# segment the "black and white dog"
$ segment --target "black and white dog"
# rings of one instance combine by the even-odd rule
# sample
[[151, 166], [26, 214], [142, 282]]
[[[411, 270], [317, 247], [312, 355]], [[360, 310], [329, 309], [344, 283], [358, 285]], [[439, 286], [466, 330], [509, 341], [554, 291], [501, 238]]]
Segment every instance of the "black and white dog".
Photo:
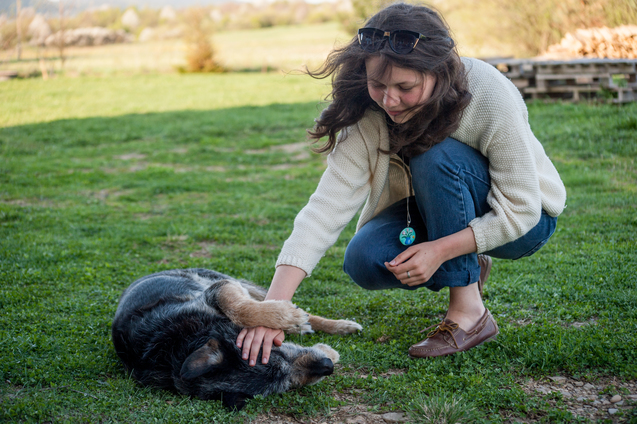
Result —
[[122, 294], [112, 325], [112, 338], [117, 354], [133, 377], [143, 385], [172, 390], [203, 399], [221, 399], [226, 406], [241, 409], [245, 404], [245, 400], [260, 394], [264, 396], [315, 383], [333, 372], [333, 364], [339, 360], [339, 353], [323, 343], [306, 348], [289, 342], [273, 348], [268, 365], [262, 365], [259, 357], [256, 366], [250, 367], [236, 344], [238, 333], [245, 327], [262, 326], [281, 329], [289, 333], [307, 333], [318, 330], [333, 334], [350, 334], [362, 329], [359, 324], [346, 320], [331, 320], [311, 315], [287, 301], [264, 301], [266, 290], [249, 282], [206, 269], [185, 269], [160, 272], [136, 280]]

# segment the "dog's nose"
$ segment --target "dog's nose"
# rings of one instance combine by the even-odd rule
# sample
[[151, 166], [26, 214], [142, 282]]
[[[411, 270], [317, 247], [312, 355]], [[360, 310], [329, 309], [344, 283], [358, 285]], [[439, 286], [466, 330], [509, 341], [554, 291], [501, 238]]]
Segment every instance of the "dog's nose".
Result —
[[334, 366], [332, 361], [328, 358], [324, 358], [316, 362], [312, 368], [312, 373], [319, 376], [327, 376], [332, 374], [334, 370]]

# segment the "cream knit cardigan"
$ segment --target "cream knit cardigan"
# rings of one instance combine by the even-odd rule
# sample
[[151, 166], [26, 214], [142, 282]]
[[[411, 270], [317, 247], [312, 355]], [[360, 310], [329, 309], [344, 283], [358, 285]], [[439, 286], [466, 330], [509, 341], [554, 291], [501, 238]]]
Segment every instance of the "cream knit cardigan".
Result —
[[[565, 209], [566, 191], [557, 171], [529, 126], [527, 109], [516, 87], [494, 67], [477, 59], [463, 58], [472, 98], [462, 117], [459, 128], [450, 136], [480, 151], [488, 159], [491, 187], [486, 200], [493, 210], [469, 223], [474, 233], [478, 253], [485, 252], [523, 236], [539, 222], [542, 209], [552, 216], [557, 216]], [[328, 248], [334, 244], [343, 229], [363, 206], [357, 226], [357, 230], [388, 206], [410, 194], [402, 161], [395, 155], [389, 156], [378, 151], [390, 149], [388, 131], [383, 112], [368, 110], [360, 121], [339, 133], [337, 146], [327, 157], [327, 167], [314, 193], [295, 219], [293, 231], [281, 251], [275, 266], [285, 264], [300, 268], [309, 275]]]

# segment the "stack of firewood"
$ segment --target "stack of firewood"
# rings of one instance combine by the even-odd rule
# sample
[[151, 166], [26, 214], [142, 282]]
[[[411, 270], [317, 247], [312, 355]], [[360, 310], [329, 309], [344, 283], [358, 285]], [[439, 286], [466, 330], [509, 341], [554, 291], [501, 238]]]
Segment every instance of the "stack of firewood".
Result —
[[546, 53], [540, 56], [542, 59], [549, 59], [596, 58], [625, 59], [637, 59], [637, 26], [633, 25], [624, 25], [614, 28], [600, 27], [602, 28], [579, 29], [572, 33], [567, 33], [560, 43], [549, 46]]

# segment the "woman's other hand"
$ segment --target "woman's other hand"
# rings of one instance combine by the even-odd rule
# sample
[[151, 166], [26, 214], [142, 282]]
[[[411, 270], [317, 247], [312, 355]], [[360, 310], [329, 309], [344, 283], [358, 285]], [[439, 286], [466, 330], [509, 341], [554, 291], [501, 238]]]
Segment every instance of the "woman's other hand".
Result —
[[386, 268], [395, 275], [402, 284], [410, 286], [416, 286], [427, 282], [442, 264], [445, 260], [440, 254], [439, 249], [435, 249], [435, 242], [424, 242], [409, 247], [390, 262], [385, 262]]
[[477, 250], [474, 233], [470, 226], [458, 232], [434, 241], [420, 243], [409, 247], [390, 262], [385, 263], [386, 268], [395, 275], [398, 280], [403, 284], [410, 286], [416, 286], [427, 282], [444, 262], [459, 256], [475, 252]]

